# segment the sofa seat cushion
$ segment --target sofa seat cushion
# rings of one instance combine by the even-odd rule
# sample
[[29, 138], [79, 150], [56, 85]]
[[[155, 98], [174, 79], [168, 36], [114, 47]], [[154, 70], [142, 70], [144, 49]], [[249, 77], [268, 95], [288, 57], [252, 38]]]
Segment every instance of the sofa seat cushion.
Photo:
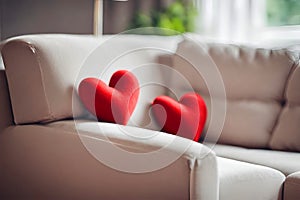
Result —
[[282, 173], [274, 169], [266, 167], [223, 158], [218, 158], [218, 164], [220, 184], [220, 200], [259, 200], [277, 200], [281, 195], [281, 188], [284, 181], [285, 177]]
[[284, 200], [299, 200], [300, 198], [300, 171], [295, 173], [294, 173], [288, 176], [285, 182], [284, 193]]
[[290, 174], [295, 172], [300, 171], [300, 153], [287, 152], [271, 150], [259, 149], [250, 149], [239, 147], [227, 145], [222, 145], [218, 144], [213, 147], [213, 149], [218, 156], [237, 160], [252, 163], [261, 165], [273, 168], [278, 170], [285, 174], [286, 176]]

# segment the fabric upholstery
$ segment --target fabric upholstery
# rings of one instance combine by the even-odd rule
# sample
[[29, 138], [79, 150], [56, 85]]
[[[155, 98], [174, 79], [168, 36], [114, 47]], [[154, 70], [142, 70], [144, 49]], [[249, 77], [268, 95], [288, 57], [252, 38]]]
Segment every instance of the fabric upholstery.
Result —
[[[116, 170], [97, 160], [94, 154], [90, 154], [90, 150], [83, 146], [83, 141], [92, 143], [94, 148], [112, 157], [119, 156], [107, 151], [103, 151], [103, 147], [118, 142], [118, 146], [124, 150], [136, 153], [143, 153], [159, 149], [174, 140], [176, 136], [158, 133], [149, 140], [137, 140], [130, 136], [123, 134], [118, 125], [114, 124], [91, 122], [84, 121], [79, 123], [85, 132], [79, 136], [76, 131], [69, 131], [52, 126], [36, 125], [21, 125], [8, 128], [0, 136], [0, 155], [1, 159], [0, 170], [1, 181], [0, 186], [0, 199], [10, 196], [10, 199], [16, 199], [20, 197], [27, 199], [122, 199], [160, 199], [164, 200], [171, 199], [185, 200], [183, 199], [217, 200], [218, 192], [217, 162], [214, 153], [202, 145], [194, 142], [190, 143], [187, 139], [176, 137], [180, 144], [191, 144], [186, 150], [175, 162], [156, 171], [145, 173], [129, 173]], [[167, 150], [165, 159], [174, 154], [181, 153], [184, 147], [177, 145]], [[143, 135], [154, 132], [132, 127], [130, 130], [139, 132]], [[164, 161], [162, 159], [143, 161], [147, 164], [154, 162], [159, 163]], [[103, 132], [99, 131], [93, 128], [101, 126]], [[103, 133], [110, 137], [110, 140], [105, 139]], [[129, 162], [124, 158], [120, 158], [125, 163]]]
[[[125, 35], [112, 39], [108, 36], [104, 36], [99, 38], [91, 36], [53, 35], [35, 35], [23, 36], [11, 39], [4, 46], [2, 50], [4, 62], [7, 74], [10, 90], [15, 123], [19, 124], [54, 121], [66, 118], [81, 116], [85, 114], [82, 106], [77, 97], [72, 100], [73, 92], [83, 78], [90, 77], [102, 78], [107, 82], [113, 73], [120, 69], [135, 70], [133, 73], [138, 77], [140, 84], [147, 84], [147, 81], [164, 81], [164, 73], [159, 70], [158, 67], [148, 67], [155, 65], [158, 61], [158, 55], [163, 54], [170, 54], [175, 51], [178, 38], [174, 37], [163, 38], [154, 36], [137, 36]], [[158, 95], [164, 94], [165, 88], [151, 85], [145, 86], [141, 89], [141, 97], [136, 110], [133, 115], [131, 123], [141, 124], [148, 120], [149, 102]], [[139, 67], [144, 65], [144, 69], [139, 71]]]
[[13, 119], [11, 108], [9, 93], [7, 83], [5, 72], [5, 71], [0, 69], [0, 132], [5, 128], [13, 124]]
[[287, 176], [288, 175], [295, 172], [300, 171], [300, 154], [293, 152], [287, 152], [271, 150], [261, 149], [249, 149], [235, 146], [216, 144], [212, 149], [216, 152], [217, 156], [228, 158], [260, 165], [266, 166], [280, 171]]
[[[276, 170], [256, 165], [236, 161], [223, 158], [217, 158], [218, 166], [218, 174], [220, 185], [220, 195], [219, 193], [220, 200], [238, 200], [243, 199], [248, 200], [255, 199], [259, 200], [268, 199], [276, 200], [280, 194], [281, 190], [281, 186], [284, 180], [284, 175]], [[67, 120], [65, 121], [55, 122], [47, 124], [46, 126], [60, 130], [69, 131], [73, 132], [77, 130], [88, 130], [95, 133], [98, 131], [95, 123], [92, 125], [90, 121], [84, 120], [76, 120], [75, 123], [71, 120]], [[135, 146], [138, 144], [132, 144], [133, 139], [122, 136], [125, 134], [117, 134], [118, 131], [114, 131], [113, 125], [101, 123], [103, 131], [110, 140], [112, 142], [128, 146]], [[152, 144], [155, 149], [161, 141], [157, 141]], [[206, 179], [202, 182], [209, 187], [209, 183], [205, 183]], [[111, 129], [109, 134], [105, 127]], [[143, 146], [144, 151], [148, 147]], [[96, 137], [100, 137], [99, 132]], [[166, 134], [166, 136], [174, 136]], [[89, 127], [93, 126], [93, 128]]]
[[[281, 109], [281, 104], [284, 100], [284, 96], [285, 86], [290, 72], [294, 66], [297, 59], [297, 55], [285, 49], [278, 50], [262, 49], [232, 45], [218, 44], [205, 44], [193, 39], [186, 38], [183, 42], [180, 43], [173, 61], [175, 69], [179, 71], [189, 82], [194, 90], [198, 92], [208, 100], [221, 98], [220, 87], [216, 85], [215, 77], [217, 72], [213, 71], [212, 68], [217, 68], [224, 84], [227, 103], [226, 118], [223, 130], [220, 138], [218, 142], [228, 144], [238, 145], [248, 147], [255, 147], [263, 148], [267, 147], [275, 124]], [[218, 132], [209, 132], [206, 139], [211, 140], [217, 137]], [[174, 79], [174, 85], [179, 88], [178, 81]], [[218, 107], [209, 109], [214, 109], [218, 111]], [[183, 91], [188, 89], [182, 88]]]
[[300, 171], [289, 175], [286, 180], [285, 182], [284, 191], [284, 200], [299, 200], [300, 198]]
[[[218, 88], [212, 85], [213, 91], [210, 95], [205, 82], [185, 59], [192, 60], [198, 70], [205, 70], [205, 66], [212, 66], [205, 55], [208, 54], [217, 66], [223, 79], [227, 96], [227, 114], [220, 142], [254, 148], [267, 148], [269, 144], [274, 149], [299, 151], [299, 91], [299, 68], [293, 73], [298, 57], [284, 49], [273, 50], [259, 49], [229, 45], [206, 44], [201, 48], [188, 40], [180, 43], [177, 53], [183, 55], [184, 59], [175, 56], [170, 59], [179, 39], [166, 37], [162, 39], [148, 36], [124, 36], [118, 39], [109, 48], [92, 53], [99, 43], [104, 43], [108, 38], [96, 38], [89, 36], [43, 35], [19, 37], [8, 41], [2, 51], [4, 58], [10, 92], [8, 92], [4, 71], [0, 71], [0, 178], [0, 199], [97, 199], [101, 198], [108, 199], [182, 199], [224, 200], [245, 199], [279, 199], [284, 176], [278, 170], [287, 175], [300, 170], [300, 153], [285, 152], [263, 149], [249, 149], [226, 145], [216, 145], [213, 149], [219, 156], [266, 166], [274, 169], [216, 157], [211, 150], [198, 143], [168, 134], [128, 126], [124, 127], [107, 123], [98, 123], [87, 120], [61, 120], [75, 116], [79, 118], [86, 114], [77, 98], [72, 99], [74, 88], [82, 78], [89, 76], [97, 77], [105, 71], [104, 82], [118, 69], [133, 69], [142, 86], [141, 97], [128, 125], [141, 126], [149, 122], [149, 106], [154, 98], [165, 93], [165, 88], [146, 84], [158, 81], [163, 84], [169, 83], [170, 71], [161, 71], [156, 62], [169, 66], [172, 62], [175, 68], [187, 78], [194, 89], [207, 99], [208, 106], [212, 97], [220, 101]], [[118, 156], [102, 150], [106, 145], [113, 144], [123, 150], [135, 153], [147, 153], [159, 150], [175, 139], [179, 141], [176, 146], [168, 147], [164, 159], [180, 153], [179, 159], [162, 169], [148, 173], [128, 173], [115, 170], [98, 161], [82, 143], [86, 142], [92, 144], [93, 150], [112, 156]], [[110, 68], [106, 71], [103, 59], [125, 47], [136, 48], [136, 43], [151, 48], [153, 44], [161, 49], [157, 50], [141, 49], [129, 53], [113, 61]], [[299, 177], [297, 173], [288, 177], [284, 194], [287, 199], [299, 196], [298, 183]], [[120, 158], [125, 163], [140, 165], [162, 163], [163, 159], [133, 162]], [[173, 87], [183, 93], [190, 90], [180, 86], [180, 82], [173, 81]], [[82, 66], [96, 66], [96, 71], [81, 71]], [[139, 140], [133, 135], [124, 134], [123, 129], [148, 139]], [[13, 125], [12, 105], [15, 124], [37, 123], [34, 125]], [[135, 68], [146, 63], [146, 67], [141, 70]], [[213, 132], [206, 135], [208, 139], [214, 138]], [[86, 63], [85, 59], [88, 56], [93, 58]], [[182, 144], [190, 144], [187, 149]], [[283, 111], [280, 107], [286, 102]]]
[[72, 116], [72, 100], [73, 84], [79, 69], [87, 55], [95, 48], [97, 43], [91, 37], [85, 38], [74, 36], [57, 36], [51, 35], [47, 36], [23, 36], [9, 41], [3, 47], [2, 52], [8, 80], [10, 91], [15, 124], [17, 124], [55, 120]]
[[[231, 145], [250, 147], [265, 147], [270, 139], [270, 134], [281, 110], [280, 106], [275, 102], [266, 102], [255, 100], [228, 100], [226, 107], [227, 111], [223, 131], [218, 139], [218, 143], [233, 144]], [[213, 140], [209, 137], [215, 136], [210, 133], [206, 134], [205, 142]], [[211, 109], [210, 104], [208, 99], [208, 108], [210, 108], [208, 119], [211, 119]], [[249, 123], [253, 123], [253, 127], [249, 124]], [[207, 126], [210, 124], [206, 124], [206, 128]], [[267, 130], [268, 134], [265, 134]], [[205, 131], [204, 134], [205, 137]]]
[[278, 171], [270, 168], [252, 164], [237, 161], [223, 158], [218, 158], [219, 173], [220, 185], [220, 200], [267, 200], [265, 199], [274, 200], [279, 200], [281, 196], [282, 190], [282, 185], [285, 179], [284, 175]]
[[288, 83], [286, 93], [286, 103], [280, 116], [270, 142], [270, 146], [272, 149], [290, 151], [296, 151], [300, 152], [300, 96], [300, 92], [299, 88], [300, 82], [300, 66], [298, 66], [295, 71], [291, 75], [291, 77]]

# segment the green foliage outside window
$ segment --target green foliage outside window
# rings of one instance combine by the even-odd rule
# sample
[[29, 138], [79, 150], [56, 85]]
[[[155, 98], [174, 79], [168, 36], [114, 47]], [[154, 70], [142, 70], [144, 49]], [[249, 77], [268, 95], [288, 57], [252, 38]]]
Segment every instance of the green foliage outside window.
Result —
[[267, 5], [266, 3], [267, 9], [267, 24], [270, 26], [294, 25], [300, 25], [300, 0], [267, 0]]
[[195, 7], [190, 3], [186, 1], [182, 0], [176, 0], [167, 7], [162, 9], [158, 11], [153, 9], [150, 14], [151, 15], [147, 15], [143, 13], [139, 12], [135, 14], [131, 24], [130, 25], [130, 29], [146, 27], [156, 27], [166, 29], [170, 29], [174, 31], [169, 31], [151, 32], [147, 31], [147, 33], [141, 33], [144, 34], [151, 34], [168, 35], [172, 35], [187, 32], [193, 32], [195, 29], [194, 25], [195, 23], [195, 19], [197, 15], [197, 11]]

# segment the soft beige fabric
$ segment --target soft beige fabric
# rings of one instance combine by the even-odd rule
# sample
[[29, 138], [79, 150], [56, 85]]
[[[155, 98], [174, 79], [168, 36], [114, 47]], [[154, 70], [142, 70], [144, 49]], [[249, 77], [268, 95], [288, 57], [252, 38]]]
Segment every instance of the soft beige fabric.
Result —
[[289, 105], [289, 104], [284, 107], [284, 108], [279, 119], [273, 135], [270, 142], [270, 146], [271, 148], [276, 150], [291, 151], [295, 151], [300, 152], [300, 104], [297, 106]]
[[[284, 180], [284, 175], [277, 171], [269, 168], [246, 163], [236, 161], [222, 158], [218, 158], [218, 175], [220, 183], [220, 200], [238, 200], [242, 199], [247, 200], [255, 199], [259, 200], [268, 199], [276, 200], [281, 190], [281, 186]], [[148, 149], [142, 140], [142, 144], [134, 143], [134, 137], [130, 138], [126, 137], [123, 133], [118, 130], [116, 130], [114, 124], [98, 123], [92, 123], [86, 120], [75, 120], [76, 124], [71, 120], [66, 121], [55, 122], [45, 125], [49, 127], [59, 130], [69, 131], [73, 132], [77, 129], [82, 131], [87, 130], [97, 135], [97, 137], [108, 137], [111, 142], [128, 146], [141, 146], [144, 151]], [[163, 137], [174, 137], [171, 135], [163, 133], [161, 134], [166, 135], [157, 140], [152, 144], [155, 149], [160, 146], [165, 139]], [[209, 184], [206, 179], [201, 183], [207, 186], [209, 191], [211, 190]], [[194, 186], [196, 191], [201, 191], [197, 189], [202, 185], [196, 184]], [[148, 131], [144, 129], [144, 133], [140, 132], [140, 136], [144, 136]], [[101, 135], [99, 135], [99, 126], [97, 129], [97, 124], [102, 128]], [[177, 151], [181, 148], [177, 145], [176, 150]], [[141, 129], [133, 128], [137, 130], [143, 130]], [[153, 140], [152, 139], [147, 141], [149, 142]], [[122, 128], [124, 126], [118, 126]], [[206, 178], [210, 179], [209, 176]]]
[[13, 124], [12, 114], [10, 101], [6, 78], [5, 71], [0, 69], [0, 132], [5, 128]]
[[239, 147], [227, 145], [222, 145], [218, 144], [213, 147], [213, 149], [218, 156], [237, 160], [252, 163], [269, 167], [279, 170], [287, 176], [288, 175], [295, 172], [300, 171], [300, 153], [286, 152], [272, 150], [256, 149], [250, 149]]
[[[300, 105], [300, 94], [299, 90], [300, 78], [300, 60], [298, 60], [298, 64], [299, 65], [295, 66], [295, 69], [291, 75], [289, 81], [287, 85], [286, 93], [286, 97], [290, 104]], [[299, 55], [300, 57], [300, 52]]]
[[219, 173], [220, 185], [220, 200], [267, 200], [280, 200], [282, 190], [281, 188], [284, 181], [285, 177], [282, 173], [276, 170], [270, 168], [252, 164], [237, 161], [223, 158], [218, 158]]
[[300, 171], [295, 173], [294, 173], [288, 176], [285, 182], [284, 191], [284, 200], [299, 200], [300, 198]]
[[[99, 123], [83, 121], [80, 127], [86, 131], [80, 136], [75, 132], [53, 126], [27, 125], [14, 126], [6, 129], [4, 133], [0, 135], [0, 156], [1, 160], [0, 171], [1, 180], [0, 187], [0, 199], [15, 199], [21, 197], [27, 199], [137, 199], [175, 199], [182, 200], [187, 199], [208, 200], [212, 199], [217, 200], [218, 194], [218, 178], [216, 157], [210, 150], [198, 143], [188, 141], [188, 140], [163, 133], [159, 133], [148, 140], [140, 140], [123, 134], [119, 126], [113, 124]], [[93, 145], [94, 149], [103, 154], [108, 154], [112, 160], [118, 156], [103, 148], [113, 143], [102, 138], [105, 134], [119, 140], [118, 146], [124, 150], [139, 154], [161, 148], [177, 138], [179, 145], [170, 148], [162, 154], [166, 153], [165, 158], [179, 153], [187, 147], [182, 144], [190, 144], [189, 148], [173, 163], [157, 171], [146, 173], [126, 173], [109, 168], [95, 158], [83, 145], [83, 141]], [[131, 162], [120, 157], [120, 162], [137, 165], [160, 163], [165, 159], [150, 159], [139, 164], [138, 161]], [[153, 133], [154, 132], [132, 127], [128, 129], [143, 134]], [[95, 130], [93, 133], [86, 130], [101, 126], [103, 132]]]
[[[219, 143], [225, 143], [240, 146], [252, 147], [259, 146], [267, 146], [270, 138], [270, 134], [266, 134], [266, 130], [268, 133], [272, 132], [273, 127], [276, 120], [282, 108], [275, 102], [266, 102], [255, 100], [231, 100], [227, 102], [227, 110], [224, 127], [223, 126], [222, 132], [218, 140]], [[212, 131], [207, 132], [207, 127], [210, 121], [212, 121], [211, 116], [211, 104], [207, 100], [208, 114], [208, 121], [202, 137], [207, 138], [206, 141], [211, 141], [211, 137], [214, 136]], [[218, 107], [215, 107], [215, 112], [219, 113], [218, 112]], [[203, 96], [207, 99], [210, 98], [205, 95]]]
[[300, 67], [299, 65], [292, 74], [287, 86], [286, 95], [287, 101], [282, 112], [280, 116], [272, 137], [270, 142], [270, 146], [272, 149], [281, 150], [297, 151], [300, 152], [300, 91], [299, 87], [300, 83]]
[[[207, 153], [211, 153], [209, 149], [205, 148], [204, 149], [196, 143], [186, 139], [174, 136], [174, 135], [143, 129], [127, 126], [123, 126], [107, 123], [97, 123], [86, 120], [76, 120], [75, 123], [71, 120], [67, 120], [65, 121], [55, 122], [47, 124], [46, 126], [54, 128], [58, 130], [63, 130], [85, 134], [86, 132], [98, 138], [107, 139], [115, 144], [121, 145], [121, 148], [127, 147], [140, 149], [147, 152], [151, 150], [159, 151], [161, 149], [174, 151], [180, 154], [184, 152], [183, 156], [187, 156], [189, 160], [189, 164], [191, 169], [190, 190], [190, 199], [210, 199], [212, 194], [211, 192], [207, 193], [202, 191], [215, 191], [215, 184], [210, 185], [217, 177], [215, 173], [215, 165]], [[170, 154], [166, 160], [161, 160], [159, 153], [153, 158], [158, 161], [157, 164], [160, 165], [168, 161], [174, 162], [173, 158], [178, 159]], [[199, 156], [198, 159], [193, 158], [196, 151]], [[136, 161], [131, 161], [132, 165], [136, 165]], [[109, 154], [107, 159], [110, 159], [111, 154]], [[203, 160], [204, 156], [209, 158]], [[151, 166], [156, 164], [150, 162]], [[214, 194], [218, 196], [218, 191]], [[141, 159], [148, 159], [146, 157]], [[209, 183], [207, 184], [208, 179]]]
[[160, 82], [164, 85], [166, 73], [160, 70], [157, 64], [158, 55], [163, 54], [170, 54], [175, 51], [178, 37], [143, 36], [131, 35], [113, 36], [115, 37], [104, 36], [99, 38], [91, 36], [57, 35], [33, 35], [17, 37], [8, 41], [4, 46], [2, 50], [4, 63], [6, 68], [11, 96], [15, 122], [18, 124], [53, 121], [74, 116], [79, 116], [83, 114], [82, 104], [80, 104], [76, 95], [72, 103], [72, 96], [75, 86], [75, 92], [78, 85], [83, 78], [90, 77], [97, 77], [108, 83], [111, 76], [114, 72], [120, 69], [127, 69], [133, 71], [142, 86], [138, 105], [129, 124], [144, 124], [149, 121], [148, 117], [149, 103], [158, 95], [164, 94], [165, 88], [153, 83]]
[[[175, 69], [179, 71], [190, 83], [194, 90], [209, 98], [217, 99], [222, 97], [222, 91], [217, 79], [219, 72], [224, 84], [228, 106], [227, 108], [225, 125], [222, 131], [222, 135], [219, 141], [221, 143], [241, 145], [246, 147], [261, 148], [267, 147], [280, 110], [281, 103], [284, 99], [284, 92], [286, 83], [291, 70], [298, 58], [296, 54], [285, 49], [278, 50], [262, 49], [232, 45], [218, 44], [204, 44], [199, 41], [187, 38], [180, 43], [173, 61]], [[180, 88], [184, 93], [190, 89], [180, 86], [183, 84], [175, 79], [173, 83], [175, 87]], [[219, 132], [210, 131], [207, 136], [207, 139], [214, 141]], [[243, 123], [238, 123], [237, 119], [243, 120], [246, 119]], [[218, 116], [218, 107], [213, 108]], [[213, 116], [211, 120], [215, 120]]]
[[[285, 49], [279, 50], [263, 49], [225, 44], [202, 43], [199, 41], [187, 38], [183, 42], [179, 43], [174, 62], [175, 68], [180, 71], [184, 75], [189, 74], [188, 78], [194, 88], [204, 93], [208, 93], [203, 77], [193, 73], [197, 72], [189, 66], [188, 63], [193, 64], [196, 69], [201, 73], [205, 74], [206, 67], [204, 64], [210, 65], [215, 64], [222, 76], [225, 86], [226, 94], [229, 99], [256, 99], [264, 101], [271, 100], [282, 100], [286, 81], [291, 69], [299, 57], [296, 54]], [[182, 56], [185, 61], [181, 60], [178, 56]], [[212, 75], [209, 77], [205, 77], [205, 79], [211, 79]], [[186, 64], [179, 66], [178, 60], [182, 64]], [[210, 59], [206, 57], [209, 55]]]
[[12, 104], [14, 115], [15, 124], [55, 120], [72, 116], [72, 99], [73, 85], [81, 65], [88, 54], [98, 45], [92, 37], [66, 36], [61, 35], [57, 36], [53, 35], [44, 35], [42, 36], [23, 36], [9, 41], [2, 49], [3, 59], [5, 66], [9, 85]]

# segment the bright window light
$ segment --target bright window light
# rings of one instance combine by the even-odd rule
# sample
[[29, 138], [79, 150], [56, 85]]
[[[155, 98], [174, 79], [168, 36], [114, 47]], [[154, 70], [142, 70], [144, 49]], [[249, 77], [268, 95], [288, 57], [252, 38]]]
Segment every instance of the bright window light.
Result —
[[275, 26], [296, 25], [300, 25], [300, 1], [298, 0], [266, 0], [266, 10], [267, 18], [266, 23], [267, 21], [267, 26]]

